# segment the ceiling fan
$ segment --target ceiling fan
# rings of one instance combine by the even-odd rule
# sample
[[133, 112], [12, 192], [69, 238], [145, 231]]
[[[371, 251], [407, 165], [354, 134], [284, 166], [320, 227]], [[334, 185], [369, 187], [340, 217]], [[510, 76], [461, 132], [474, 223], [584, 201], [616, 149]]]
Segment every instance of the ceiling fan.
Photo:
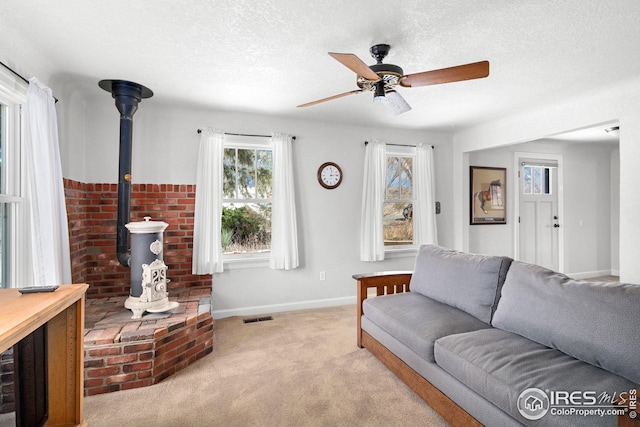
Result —
[[329, 52], [329, 55], [357, 74], [357, 82], [358, 89], [299, 105], [297, 107], [306, 107], [354, 94], [369, 91], [374, 91], [374, 101], [381, 101], [388, 105], [396, 115], [409, 111], [411, 108], [401, 95], [396, 90], [397, 86], [406, 87], [415, 87], [447, 83], [487, 77], [489, 73], [489, 61], [484, 61], [435, 70], [405, 75], [401, 67], [391, 64], [386, 64], [382, 62], [389, 52], [390, 46], [386, 44], [378, 44], [370, 47], [370, 53], [377, 63], [370, 66], [366, 65], [359, 57], [350, 53], [337, 53]]

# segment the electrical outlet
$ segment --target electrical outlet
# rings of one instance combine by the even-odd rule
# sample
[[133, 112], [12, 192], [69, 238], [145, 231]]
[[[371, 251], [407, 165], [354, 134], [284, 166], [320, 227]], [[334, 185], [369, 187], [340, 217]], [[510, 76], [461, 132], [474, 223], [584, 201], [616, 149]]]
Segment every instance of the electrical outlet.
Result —
[[326, 272], [324, 271], [320, 271], [319, 276], [319, 280], [321, 281], [325, 281], [326, 279]]

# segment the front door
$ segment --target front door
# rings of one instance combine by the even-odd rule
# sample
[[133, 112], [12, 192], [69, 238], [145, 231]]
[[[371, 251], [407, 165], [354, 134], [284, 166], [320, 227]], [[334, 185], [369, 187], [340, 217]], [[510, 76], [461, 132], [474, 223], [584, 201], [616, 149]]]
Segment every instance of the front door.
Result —
[[519, 260], [540, 265], [555, 271], [559, 271], [559, 228], [561, 224], [558, 209], [558, 162], [553, 160], [527, 159], [520, 159], [519, 164]]

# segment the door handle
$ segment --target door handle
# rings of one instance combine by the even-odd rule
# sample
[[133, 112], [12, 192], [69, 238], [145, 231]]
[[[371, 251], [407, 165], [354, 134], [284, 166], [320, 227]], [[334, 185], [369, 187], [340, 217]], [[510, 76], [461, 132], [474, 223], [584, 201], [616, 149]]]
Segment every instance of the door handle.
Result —
[[556, 223], [556, 224], [553, 225], [554, 228], [559, 228], [560, 226], [560, 225]]

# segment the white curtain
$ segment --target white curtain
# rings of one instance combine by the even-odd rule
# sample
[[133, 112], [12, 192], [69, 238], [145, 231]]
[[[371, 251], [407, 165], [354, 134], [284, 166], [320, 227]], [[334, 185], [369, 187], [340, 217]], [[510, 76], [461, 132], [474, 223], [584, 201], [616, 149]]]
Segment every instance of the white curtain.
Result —
[[70, 257], [68, 228], [58, 136], [55, 102], [50, 89], [42, 84], [35, 78], [30, 78], [27, 92], [25, 149], [27, 180], [27, 191], [30, 207], [32, 258], [35, 286], [71, 283]]
[[197, 169], [193, 248], [192, 274], [208, 274], [219, 273], [223, 271], [223, 259], [221, 237], [221, 227], [223, 184], [224, 133], [210, 128], [204, 128], [201, 133]]
[[425, 143], [419, 143], [416, 147], [416, 157], [414, 165], [413, 178], [413, 186], [415, 193], [414, 213], [413, 217], [415, 234], [414, 239], [414, 243], [418, 245], [427, 244], [437, 244], [437, 232], [435, 212], [435, 190], [434, 173], [433, 148], [429, 145]]
[[361, 234], [360, 255], [361, 261], [379, 261], [384, 259], [383, 216], [383, 209], [386, 175], [386, 145], [381, 142], [374, 140], [366, 144], [365, 153], [364, 174], [361, 219]]
[[272, 137], [273, 162], [272, 201], [272, 231], [270, 261], [270, 268], [287, 270], [297, 268], [299, 264], [298, 253], [297, 229], [293, 172], [292, 137], [286, 134], [274, 133]]

